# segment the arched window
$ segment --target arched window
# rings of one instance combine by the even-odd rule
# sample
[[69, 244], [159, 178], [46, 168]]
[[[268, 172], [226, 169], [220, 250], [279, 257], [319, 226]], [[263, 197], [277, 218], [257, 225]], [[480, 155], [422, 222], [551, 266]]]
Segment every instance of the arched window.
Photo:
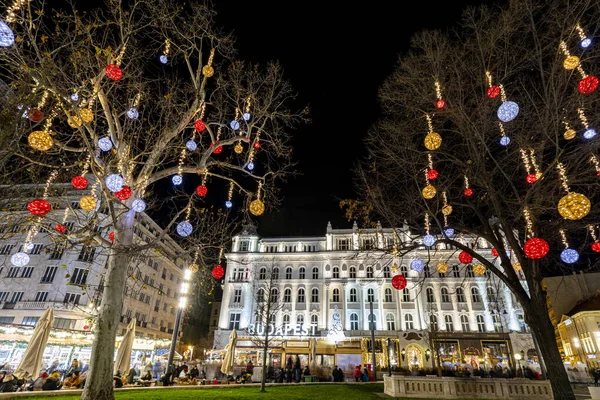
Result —
[[318, 325], [318, 316], [317, 314], [313, 314], [311, 317], [311, 325], [315, 325], [314, 326]]
[[304, 315], [301, 314], [297, 316], [297, 324], [299, 325], [303, 325], [304, 323]]
[[454, 330], [453, 321], [452, 316], [448, 315], [446, 315], [445, 318], [445, 323], [446, 331], [451, 332], [455, 331]]
[[319, 301], [319, 297], [318, 290], [317, 288], [313, 288], [312, 291], [311, 301], [314, 303], [320, 302]]
[[428, 304], [429, 303], [433, 303], [435, 302], [434, 291], [433, 293], [433, 288], [429, 287], [426, 290], [426, 295]]
[[261, 287], [257, 292], [257, 302], [260, 303], [264, 302], [265, 300], [265, 293], [263, 289]]
[[263, 280], [266, 279], [266, 268], [262, 267], [259, 272], [259, 279]]
[[498, 333], [502, 332], [503, 330], [501, 319], [500, 315], [496, 314], [493, 314], [492, 316], [493, 322], [492, 320], [494, 327], [494, 331]]
[[278, 290], [277, 288], [273, 288], [271, 291], [271, 303], [277, 303], [278, 301]]
[[491, 302], [496, 302], [496, 293], [493, 287], [487, 287], [487, 293], [488, 301]]
[[384, 266], [383, 270], [384, 276], [384, 278], [391, 278], [390, 270], [389, 266]]
[[447, 288], [442, 288], [441, 291], [441, 301], [444, 303], [450, 303], [450, 297]]
[[353, 266], [351, 266], [349, 270], [349, 277], [353, 279], [357, 278], [356, 277], [356, 268]]
[[299, 272], [299, 279], [305, 279], [305, 271], [306, 271], [304, 267], [300, 267]]
[[466, 301], [466, 300], [463, 288], [459, 287], [456, 289], [457, 302], [460, 303], [465, 303]]
[[465, 314], [460, 317], [461, 321], [461, 325], [462, 331], [466, 332], [470, 331], [469, 323], [468, 318]]
[[452, 269], [453, 277], [460, 277], [459, 265], [455, 265], [451, 267], [453, 268]]
[[[369, 322], [369, 329], [377, 330], [376, 319], [376, 315], [372, 314], [369, 314], [368, 320]], [[372, 323], [372, 328], [371, 326]]]
[[350, 295], [349, 302], [357, 302], [357, 292], [355, 288], [351, 288], [350, 291]]
[[475, 303], [480, 303], [481, 301], [481, 297], [479, 292], [477, 288], [476, 287], [472, 287], [474, 288], [471, 288], [472, 302]]
[[431, 271], [429, 267], [429, 265], [425, 265], [423, 270], [424, 272], [424, 276], [427, 277], [431, 277]]
[[402, 300], [404, 302], [410, 302], [411, 300], [410, 296], [410, 292], [408, 288], [404, 288], [402, 292], [403, 295]]
[[289, 324], [290, 322], [290, 315], [288, 314], [284, 314], [283, 317], [283, 324]]
[[312, 270], [312, 279], [318, 279], [319, 277], [319, 272], [317, 267], [314, 267]]
[[285, 278], [288, 279], [292, 279], [292, 267], [287, 267], [285, 273]]
[[350, 316], [350, 330], [358, 330], [359, 328], [358, 316], [356, 313], [352, 313]]
[[273, 268], [272, 279], [274, 280], [278, 280], [279, 278], [279, 269], [280, 268], [277, 267]]
[[392, 292], [390, 288], [386, 288], [385, 291], [385, 302], [392, 302]]
[[340, 300], [339, 290], [338, 288], [334, 288], [333, 290], [333, 294], [332, 301], [335, 302], [339, 302]]
[[374, 290], [375, 289], [369, 288], [367, 291], [367, 302], [373, 302], [375, 301]]
[[284, 291], [284, 295], [283, 300], [284, 303], [290, 303], [291, 301], [291, 290], [290, 288], [286, 288]]
[[466, 277], [474, 277], [473, 265], [468, 265], [466, 271]]
[[407, 314], [404, 316], [405, 324], [405, 329], [408, 330], [414, 330], [413, 317], [411, 314]]
[[430, 327], [432, 329], [436, 329], [437, 327], [437, 316], [432, 314], [429, 319]]
[[386, 316], [386, 320], [387, 330], [395, 331], [395, 318], [393, 314], [389, 313]]
[[372, 266], [368, 266], [366, 270], [366, 277], [369, 278], [373, 278], [373, 270]]
[[305, 301], [305, 292], [304, 288], [299, 288], [298, 291], [298, 297], [297, 302], [300, 303], [304, 303]]
[[477, 323], [478, 331], [481, 332], [485, 332], [485, 324], [483, 315], [477, 315], [476, 319]]
[[338, 279], [340, 277], [339, 274], [339, 267], [335, 266], [333, 268], [333, 277], [334, 279]]
[[408, 273], [408, 269], [406, 265], [402, 265], [400, 268], [400, 270], [401, 274], [407, 275], [406, 274]]

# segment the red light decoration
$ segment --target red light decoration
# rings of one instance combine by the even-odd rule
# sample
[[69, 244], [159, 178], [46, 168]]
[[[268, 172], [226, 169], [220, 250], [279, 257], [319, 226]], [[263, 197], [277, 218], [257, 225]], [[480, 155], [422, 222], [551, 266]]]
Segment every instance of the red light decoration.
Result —
[[600, 171], [598, 171], [597, 174], [597, 176], [600, 176]]
[[214, 267], [213, 268], [211, 272], [214, 279], [220, 279], [224, 277], [224, 272], [225, 274], [224, 268], [220, 265], [218, 265]]
[[208, 189], [205, 185], [199, 185], [195, 190], [196, 194], [201, 197], [205, 197], [207, 195]]
[[465, 251], [461, 251], [461, 252], [458, 257], [459, 261], [464, 264], [469, 264], [473, 261], [473, 257], [469, 253]]
[[592, 250], [595, 252], [596, 252], [600, 253], [600, 242], [598, 241], [594, 242], [591, 246]]
[[85, 177], [81, 176], [77, 176], [73, 178], [72, 178], [71, 182], [74, 188], [77, 189], [81, 190], [86, 189], [89, 183], [87, 179]]
[[121, 79], [123, 75], [121, 68], [118, 65], [114, 64], [110, 64], [106, 67], [105, 72], [106, 70], [106, 75], [112, 80], [117, 81]]
[[578, 87], [579, 92], [583, 94], [589, 94], [594, 92], [597, 88], [599, 84], [599, 80], [596, 76], [590, 75], [580, 80]]
[[44, 216], [48, 214], [51, 210], [51, 206], [49, 202], [45, 200], [41, 199], [36, 199], [27, 204], [27, 208], [30, 213], [37, 216]]
[[498, 257], [499, 255], [498, 251], [494, 248], [492, 248], [491, 253], [494, 257]]
[[132, 194], [131, 189], [127, 186], [123, 186], [122, 190], [115, 192], [114, 193], [117, 198], [121, 200], [126, 200], [130, 198]]
[[253, 146], [255, 149], [260, 149], [261, 147], [260, 143], [257, 141], [256, 141]]
[[466, 188], [463, 192], [464, 195], [468, 197], [471, 197], [473, 194], [473, 190], [470, 188]]
[[195, 128], [197, 132], [202, 132], [204, 131], [206, 127], [205, 123], [201, 120], [196, 120], [194, 123], [194, 128]]
[[437, 101], [435, 105], [437, 109], [443, 109], [445, 105], [445, 101], [442, 99], [441, 99]]
[[427, 171], [427, 177], [429, 180], [433, 180], [437, 179], [439, 175], [438, 171], [434, 169], [431, 169]]
[[110, 232], [108, 236], [109, 240], [112, 242], [114, 242], [115, 238], [115, 232]]
[[404, 275], [400, 274], [399, 275], [395, 275], [392, 279], [392, 285], [395, 289], [399, 290], [403, 290], [407, 285], [407, 281]]
[[526, 241], [523, 249], [525, 254], [528, 258], [535, 259], [540, 259], [546, 256], [550, 249], [548, 242], [541, 238], [532, 238]]
[[32, 109], [27, 112], [27, 116], [31, 122], [37, 123], [43, 120], [44, 116], [45, 116], [43, 112], [38, 109]]
[[487, 91], [487, 96], [492, 99], [497, 97], [501, 92], [501, 90], [499, 86], [493, 85], [494, 86], [490, 86]]
[[66, 227], [64, 225], [60, 224], [56, 224], [54, 227], [54, 230], [59, 233], [64, 234], [66, 231]]
[[532, 173], [533, 174], [528, 174], [526, 178], [526, 182], [530, 184], [532, 184], [536, 182], [537, 181], [537, 177], [536, 174]]
[[83, 328], [83, 330], [88, 330], [89, 328], [89, 326], [88, 325], [84, 325]]
[[[220, 154], [221, 153], [223, 149], [222, 146], [217, 146], [213, 151], [213, 153], [218, 154]], [[215, 146], [218, 141], [218, 139], [216, 142], [211, 144], [211, 146]]]

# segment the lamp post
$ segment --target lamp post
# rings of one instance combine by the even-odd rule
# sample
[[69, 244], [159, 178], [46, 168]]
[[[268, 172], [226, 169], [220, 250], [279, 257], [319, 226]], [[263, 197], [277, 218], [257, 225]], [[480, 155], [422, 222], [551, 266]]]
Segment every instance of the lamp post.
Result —
[[516, 352], [518, 353], [514, 354], [514, 358], [517, 360], [517, 364], [518, 372], [520, 369], [521, 373], [521, 377], [523, 377], [523, 373], [520, 362], [522, 357], [520, 353]]
[[188, 268], [184, 273], [184, 279], [181, 285], [180, 291], [181, 297], [180, 296], [176, 317], [169, 354], [167, 366], [167, 371], [172, 373], [174, 368], [173, 367], [173, 362], [174, 356], [176, 349], [182, 317], [183, 310], [186, 305], [187, 299], [186, 295], [189, 289], [189, 281], [191, 277], [192, 271]]
[[387, 362], [388, 376], [391, 376], [391, 368], [390, 359], [390, 355], [391, 339], [389, 338], [387, 338]]

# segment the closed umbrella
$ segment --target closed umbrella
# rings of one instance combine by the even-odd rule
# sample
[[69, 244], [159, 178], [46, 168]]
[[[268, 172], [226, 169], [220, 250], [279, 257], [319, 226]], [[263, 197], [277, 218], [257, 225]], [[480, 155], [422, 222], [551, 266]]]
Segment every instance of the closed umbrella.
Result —
[[132, 350], [135, 334], [136, 318], [132, 318], [129, 324], [121, 342], [119, 347], [114, 365], [114, 373], [116, 374], [118, 370], [122, 374], [126, 374], [129, 372], [131, 359]]
[[233, 375], [233, 366], [235, 350], [237, 338], [237, 333], [235, 329], [233, 329], [229, 337], [229, 342], [226, 346], [226, 352], [221, 368], [221, 372], [227, 375]]
[[312, 338], [311, 337], [310, 342], [309, 365], [313, 366], [314, 365], [316, 364], [316, 339]]
[[31, 339], [30, 339], [22, 359], [18, 367], [13, 374], [16, 377], [20, 379], [37, 378], [39, 375], [43, 356], [53, 322], [54, 316], [53, 307], [47, 309], [40, 318], [33, 332]]

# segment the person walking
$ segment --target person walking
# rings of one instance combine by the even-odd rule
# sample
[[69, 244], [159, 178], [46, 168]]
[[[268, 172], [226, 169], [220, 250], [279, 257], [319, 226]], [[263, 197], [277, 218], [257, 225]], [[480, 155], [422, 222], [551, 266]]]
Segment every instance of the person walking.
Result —
[[301, 378], [301, 371], [302, 373], [301, 367], [299, 355], [298, 356], [297, 354], [296, 359], [294, 366], [295, 379], [296, 383], [299, 383]]
[[360, 365], [355, 366], [355, 367], [353, 375], [355, 379], [355, 382], [359, 382], [359, 381], [361, 378], [362, 374], [361, 370]]
[[160, 380], [162, 375], [163, 369], [162, 365], [159, 359], [157, 359], [153, 367], [152, 372], [155, 379]]
[[368, 368], [367, 370], [366, 366], [363, 371], [363, 373], [362, 378], [364, 382], [369, 382]]
[[293, 363], [291, 356], [288, 356], [287, 360], [286, 361], [286, 382], [289, 383], [292, 381]]

